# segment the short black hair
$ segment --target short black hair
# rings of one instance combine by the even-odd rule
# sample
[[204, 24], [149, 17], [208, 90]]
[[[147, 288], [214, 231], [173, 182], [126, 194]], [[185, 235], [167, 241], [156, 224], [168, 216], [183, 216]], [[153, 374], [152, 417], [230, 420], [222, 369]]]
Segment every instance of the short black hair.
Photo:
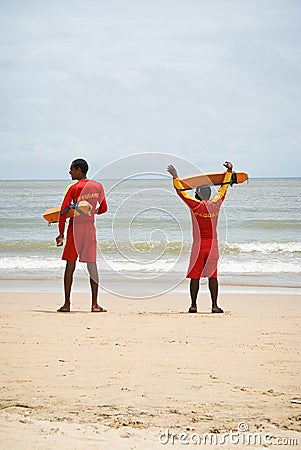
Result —
[[198, 199], [205, 200], [209, 200], [211, 195], [211, 190], [210, 186], [198, 186], [196, 189], [196, 195]]
[[88, 172], [89, 168], [87, 161], [81, 158], [80, 158], [73, 160], [72, 164], [76, 170], [77, 169], [80, 168], [84, 175], [85, 174]]

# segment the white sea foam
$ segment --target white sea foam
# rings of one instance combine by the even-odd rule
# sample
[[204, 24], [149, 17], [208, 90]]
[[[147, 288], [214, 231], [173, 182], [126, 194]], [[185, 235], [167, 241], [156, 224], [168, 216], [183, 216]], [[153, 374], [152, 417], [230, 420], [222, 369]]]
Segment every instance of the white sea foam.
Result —
[[[293, 262], [281, 261], [278, 260], [274, 261], [254, 261], [256, 260], [240, 261], [222, 259], [219, 265], [219, 273], [226, 273], [244, 274], [249, 273], [267, 273], [271, 274], [284, 273], [292, 273], [297, 274], [301, 272], [301, 265]], [[99, 269], [104, 270], [118, 272], [164, 273], [171, 272], [181, 272], [185, 273], [189, 261], [185, 258], [178, 261], [170, 259], [162, 259], [156, 261], [143, 264], [125, 260], [113, 260], [99, 261]], [[41, 270], [53, 270], [64, 269], [65, 262], [57, 258], [52, 258], [44, 259], [24, 257], [2, 257], [0, 260], [0, 269], [2, 272], [9, 271], [23, 270], [33, 272]], [[78, 263], [78, 269], [81, 269], [82, 265]]]
[[284, 273], [292, 273], [296, 274], [301, 272], [301, 266], [295, 263], [282, 261], [267, 261], [263, 262], [257, 261], [249, 261], [245, 262], [237, 261], [222, 261], [219, 267], [219, 273], [233, 273], [237, 274], [256, 273], [260, 274], [263, 273], [271, 274]]
[[228, 252], [251, 253], [256, 253], [254, 252], [266, 254], [271, 253], [301, 253], [301, 242], [244, 242], [246, 243], [240, 242], [230, 242], [225, 244], [225, 251]]
[[126, 271], [130, 272], [153, 273], [164, 273], [168, 272], [172, 270], [179, 271], [180, 267], [184, 269], [183, 264], [177, 262], [173, 260], [168, 260], [162, 259], [154, 262], [147, 263], [143, 264], [124, 260], [125, 261], [106, 260], [107, 264], [113, 270], [117, 272], [122, 272]]
[[2, 257], [0, 260], [0, 268], [2, 271], [7, 270], [34, 270], [32, 271], [43, 269], [41, 270], [50, 269], [61, 269], [65, 266], [65, 262], [60, 259], [56, 258], [41, 259], [43, 258], [21, 257]]

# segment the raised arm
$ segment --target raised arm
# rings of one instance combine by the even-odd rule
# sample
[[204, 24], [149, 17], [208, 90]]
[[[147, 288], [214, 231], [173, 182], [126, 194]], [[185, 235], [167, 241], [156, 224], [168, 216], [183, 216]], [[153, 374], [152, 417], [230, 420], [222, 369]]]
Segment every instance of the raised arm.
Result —
[[224, 201], [228, 188], [232, 178], [232, 173], [233, 165], [231, 162], [227, 161], [223, 164], [227, 169], [227, 171], [226, 171], [224, 176], [223, 183], [216, 194], [211, 200], [214, 204], [215, 203], [219, 201]]
[[168, 165], [167, 170], [173, 177], [173, 183], [175, 190], [176, 188], [177, 193], [182, 200], [186, 203], [188, 207], [192, 210], [196, 209], [199, 205], [200, 201], [189, 195], [186, 191], [181, 189], [185, 189], [183, 185], [178, 177], [178, 175], [177, 171], [173, 165]]

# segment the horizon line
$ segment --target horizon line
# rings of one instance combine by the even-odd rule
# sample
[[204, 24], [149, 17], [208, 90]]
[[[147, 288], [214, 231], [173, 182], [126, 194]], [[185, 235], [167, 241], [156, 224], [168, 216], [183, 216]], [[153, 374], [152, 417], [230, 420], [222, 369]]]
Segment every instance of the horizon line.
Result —
[[[71, 180], [68, 178], [0, 178], [0, 182], [15, 181], [71, 181], [71, 182], [76, 180]], [[301, 176], [253, 176], [255, 177], [251, 177], [247, 178], [250, 180], [257, 179], [300, 179], [301, 177]], [[136, 178], [124, 177], [125, 180], [164, 180], [172, 177], [168, 176], [170, 175], [163, 175], [160, 177], [138, 177]], [[112, 180], [121, 180], [124, 178], [120, 177], [116, 177], [112, 178], [101, 178], [101, 180], [109, 181]], [[97, 180], [97, 178], [91, 178], [92, 181], [94, 179]]]

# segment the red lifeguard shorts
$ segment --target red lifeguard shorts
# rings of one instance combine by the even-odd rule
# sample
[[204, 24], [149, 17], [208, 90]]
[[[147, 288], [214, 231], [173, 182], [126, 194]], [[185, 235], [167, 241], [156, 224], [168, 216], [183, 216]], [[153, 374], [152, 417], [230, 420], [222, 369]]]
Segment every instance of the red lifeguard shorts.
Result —
[[67, 232], [66, 244], [62, 255], [62, 259], [65, 260], [76, 261], [79, 256], [79, 262], [96, 262], [96, 252], [97, 246], [96, 231], [95, 227], [94, 222], [87, 221], [83, 223], [78, 223], [70, 220]]
[[209, 239], [200, 243], [193, 243], [191, 254], [190, 261], [186, 278], [217, 278], [217, 268], [219, 256], [218, 247], [218, 243], [214, 240]]

